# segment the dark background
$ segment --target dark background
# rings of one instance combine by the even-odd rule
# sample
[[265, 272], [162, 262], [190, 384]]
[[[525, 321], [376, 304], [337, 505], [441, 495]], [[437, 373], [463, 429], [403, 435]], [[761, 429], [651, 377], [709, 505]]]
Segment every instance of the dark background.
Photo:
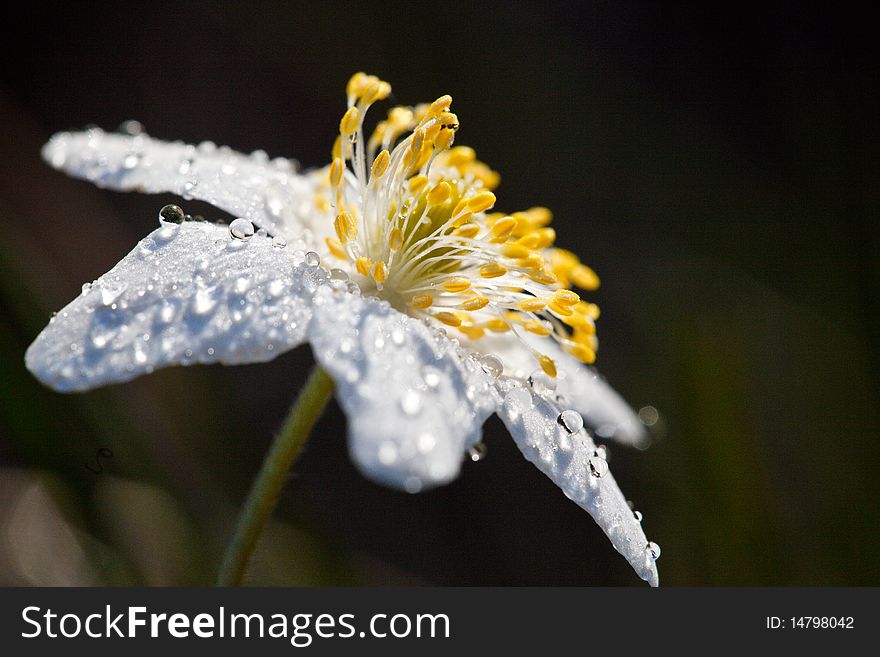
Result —
[[[662, 546], [661, 581], [670, 585], [880, 585], [878, 366], [878, 246], [878, 58], [873, 23], [840, 5], [818, 10], [772, 3], [757, 8], [729, 2], [703, 9], [623, 2], [453, 6], [446, 3], [197, 3], [162, 6], [24, 4], [4, 17], [0, 100], [0, 583], [209, 583], [240, 503], [276, 428], [305, 376], [311, 357], [305, 346], [267, 365], [174, 369], [85, 395], [63, 396], [44, 389], [23, 369], [22, 354], [50, 316], [154, 228], [156, 209], [173, 199], [104, 192], [51, 170], [39, 160], [39, 148], [54, 131], [139, 119], [155, 137], [220, 143], [298, 158], [306, 168], [326, 163], [344, 105], [343, 87], [350, 73], [364, 69], [392, 82], [395, 102], [411, 104], [451, 93], [463, 125], [457, 139], [502, 173], [499, 207], [511, 210], [542, 204], [554, 209], [560, 244], [578, 251], [602, 276], [599, 367], [634, 406], [654, 405], [663, 413], [657, 441], [646, 453], [612, 447], [616, 479], [645, 515], [645, 531]], [[379, 488], [357, 474], [345, 454], [345, 420], [333, 402], [297, 465], [251, 573], [252, 583], [633, 584], [637, 579], [587, 515], [522, 458], [496, 418], [485, 427], [489, 456], [445, 488], [413, 497]], [[113, 449], [99, 476], [84, 467], [100, 446]], [[189, 202], [214, 218], [223, 214]]]

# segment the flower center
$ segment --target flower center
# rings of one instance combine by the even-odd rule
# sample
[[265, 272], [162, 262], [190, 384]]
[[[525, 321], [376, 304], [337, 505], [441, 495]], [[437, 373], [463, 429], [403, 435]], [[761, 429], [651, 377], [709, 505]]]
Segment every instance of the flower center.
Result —
[[[534, 334], [553, 337], [565, 350], [587, 364], [595, 360], [597, 305], [583, 301], [570, 287], [594, 290], [599, 286], [598, 276], [572, 253], [552, 246], [555, 239], [550, 210], [538, 207], [510, 214], [492, 212], [499, 175], [477, 159], [472, 148], [452, 145], [459, 125], [448, 95], [414, 108], [394, 107], [377, 126], [367, 142], [364, 137], [364, 118], [369, 106], [390, 94], [390, 84], [359, 72], [347, 82], [348, 108], [340, 122], [340, 132], [333, 149], [332, 163], [326, 171], [336, 237], [326, 239], [331, 254], [343, 262], [364, 293], [387, 299], [396, 309], [416, 317], [429, 317], [477, 341], [488, 333]], [[556, 376], [556, 365], [549, 357], [529, 348], [546, 374]]]

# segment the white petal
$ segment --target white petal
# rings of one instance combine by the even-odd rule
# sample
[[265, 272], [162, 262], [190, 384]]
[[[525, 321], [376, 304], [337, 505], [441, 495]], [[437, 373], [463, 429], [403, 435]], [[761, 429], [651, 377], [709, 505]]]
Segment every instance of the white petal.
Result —
[[314, 316], [308, 332], [316, 358], [337, 382], [337, 398], [347, 414], [349, 423], [349, 448], [353, 460], [366, 476], [382, 484], [413, 492], [448, 482], [457, 475], [467, 450], [478, 442], [483, 422], [496, 409], [499, 398], [493, 381], [467, 353], [443, 335], [393, 309], [385, 302], [353, 295], [319, 293], [314, 300]]
[[[537, 351], [547, 355], [556, 362], [559, 375], [556, 381], [556, 394], [563, 397], [567, 406], [576, 410], [582, 415], [585, 422], [599, 437], [642, 448], [649, 444], [649, 434], [636, 413], [594, 368], [586, 366], [560, 348], [552, 338], [527, 334], [522, 337]], [[505, 366], [505, 375], [524, 380], [539, 368], [532, 351], [526, 348], [516, 336], [508, 334], [490, 336], [468, 343], [473, 349], [495, 354], [501, 358]]]
[[512, 384], [499, 411], [499, 415], [505, 423], [523, 454], [562, 489], [565, 495], [589, 512], [610, 539], [615, 548], [627, 559], [639, 576], [655, 587], [658, 583], [657, 569], [648, 549], [648, 540], [604, 462], [593, 461], [601, 477], [591, 473], [590, 459], [595, 457], [596, 446], [587, 432], [581, 429], [575, 433], [569, 433], [558, 420], [561, 410], [555, 403], [533, 393], [529, 389], [511, 381], [504, 383]]
[[229, 364], [266, 361], [302, 343], [311, 314], [309, 306], [313, 291], [327, 279], [323, 269], [303, 265], [303, 255], [293, 243], [285, 248], [272, 247], [272, 239], [256, 235], [246, 242], [231, 238], [227, 227], [203, 222], [188, 222], [157, 229], [145, 238], [111, 270], [56, 315], [28, 349], [25, 364], [43, 383], [61, 391], [85, 390], [112, 382], [126, 381], [166, 365], [219, 362]]
[[161, 141], [142, 135], [133, 136], [106, 132], [96, 128], [83, 132], [56, 134], [43, 148], [43, 157], [47, 162], [75, 177], [86, 179], [101, 187], [150, 193], [172, 192], [185, 198], [203, 200], [234, 215], [247, 218], [273, 235], [282, 234], [291, 239], [300, 236], [298, 213], [303, 202], [311, 203], [313, 185], [303, 176], [296, 174], [292, 162], [279, 158], [271, 161], [260, 151], [249, 156], [206, 142], [198, 146]]

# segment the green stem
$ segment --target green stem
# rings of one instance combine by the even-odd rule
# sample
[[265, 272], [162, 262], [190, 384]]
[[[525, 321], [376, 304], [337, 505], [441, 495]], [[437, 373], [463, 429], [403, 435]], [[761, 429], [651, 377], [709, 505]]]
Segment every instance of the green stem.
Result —
[[310, 432], [326, 406], [334, 387], [333, 379], [316, 363], [265, 457], [239, 517], [235, 533], [224, 554], [217, 580], [218, 586], [239, 586], [260, 536], [277, 503], [279, 495], [287, 480], [290, 469], [308, 438]]

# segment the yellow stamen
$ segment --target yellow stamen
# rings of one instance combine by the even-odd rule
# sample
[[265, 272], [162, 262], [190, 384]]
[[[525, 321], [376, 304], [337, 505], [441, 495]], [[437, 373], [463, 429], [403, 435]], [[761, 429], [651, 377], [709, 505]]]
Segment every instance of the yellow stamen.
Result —
[[475, 311], [479, 310], [483, 308], [489, 304], [489, 299], [485, 297], [480, 296], [476, 296], [466, 301], [461, 304], [461, 308], [467, 311]]
[[358, 127], [360, 120], [358, 108], [353, 106], [347, 109], [340, 122], [339, 130], [343, 137], [349, 137], [355, 133]]
[[355, 265], [358, 272], [363, 276], [370, 276], [370, 273], [372, 265], [372, 261], [368, 258], [364, 256], [360, 256], [357, 260]]
[[387, 149], [381, 151], [374, 161], [371, 168], [371, 175], [373, 179], [378, 179], [382, 177], [386, 171], [390, 162], [390, 154]]
[[443, 282], [442, 286], [446, 291], [455, 293], [464, 291], [470, 287], [471, 283], [470, 279], [463, 277], [452, 277]]
[[490, 279], [499, 277], [505, 275], [508, 271], [506, 267], [498, 263], [488, 263], [480, 267], [479, 272], [481, 277]]
[[538, 359], [539, 364], [541, 368], [549, 377], [554, 378], [557, 376], [557, 370], [555, 362], [552, 359], [545, 355], [540, 355]]
[[433, 315], [437, 320], [445, 324], [453, 327], [457, 327], [461, 325], [462, 321], [456, 314], [449, 312], [440, 312]]
[[412, 297], [410, 301], [410, 305], [415, 308], [420, 309], [425, 309], [430, 307], [433, 303], [433, 297], [428, 294], [420, 294]]
[[334, 227], [340, 242], [344, 244], [357, 238], [358, 231], [356, 223], [350, 212], [342, 212], [336, 216], [334, 223]]

